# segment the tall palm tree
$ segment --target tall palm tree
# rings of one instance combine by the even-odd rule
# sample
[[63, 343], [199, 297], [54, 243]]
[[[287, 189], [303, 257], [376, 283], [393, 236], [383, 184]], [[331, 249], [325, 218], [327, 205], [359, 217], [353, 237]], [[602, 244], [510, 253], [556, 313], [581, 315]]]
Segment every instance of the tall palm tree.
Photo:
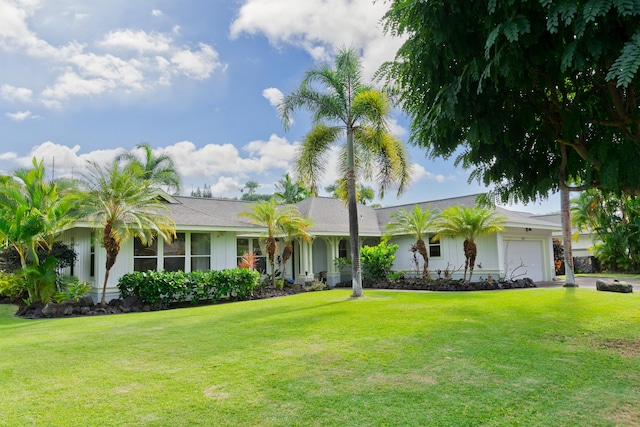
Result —
[[286, 130], [290, 125], [293, 112], [299, 109], [305, 109], [311, 112], [314, 126], [306, 136], [295, 161], [295, 172], [301, 183], [309, 189], [312, 195], [317, 195], [319, 182], [327, 167], [327, 160], [330, 147], [346, 135], [346, 143], [342, 148], [340, 167], [347, 183], [350, 239], [351, 245], [353, 297], [362, 296], [359, 231], [356, 194], [356, 182], [358, 177], [366, 179], [374, 177], [378, 182], [381, 198], [392, 183], [397, 183], [399, 195], [410, 181], [410, 166], [402, 142], [389, 133], [386, 119], [390, 112], [389, 102], [385, 94], [362, 82], [360, 58], [354, 49], [341, 49], [336, 57], [334, 69], [326, 66], [308, 71], [298, 89], [286, 96], [279, 106], [279, 113]]
[[264, 233], [263, 244], [266, 253], [271, 267], [273, 286], [275, 287], [276, 283], [275, 272], [275, 259], [278, 249], [276, 238], [284, 236], [290, 233], [289, 227], [298, 222], [300, 217], [299, 211], [297, 207], [292, 205], [278, 205], [273, 197], [269, 200], [256, 202], [252, 204], [250, 210], [241, 212], [238, 216], [248, 218], [252, 224], [266, 227], [267, 231]]
[[496, 211], [479, 206], [469, 207], [452, 206], [443, 210], [440, 217], [436, 222], [436, 226], [439, 235], [446, 236], [462, 237], [464, 240], [463, 246], [465, 258], [465, 267], [463, 280], [466, 280], [466, 273], [469, 268], [469, 282], [473, 273], [477, 252], [477, 248], [475, 241], [478, 236], [498, 232], [504, 230], [503, 223], [506, 218], [499, 216]]
[[435, 232], [435, 221], [438, 216], [438, 212], [429, 210], [426, 206], [423, 210], [416, 204], [411, 212], [403, 208], [391, 214], [392, 221], [386, 225], [387, 231], [393, 234], [407, 234], [411, 235], [417, 239], [415, 246], [422, 257], [424, 261], [423, 268], [423, 277], [428, 276], [428, 266], [429, 262], [428, 253], [428, 249], [423, 238], [431, 232]]
[[277, 192], [274, 193], [274, 197], [281, 203], [288, 204], [294, 204], [303, 200], [309, 197], [309, 191], [298, 183], [293, 181], [288, 173], [285, 174], [275, 185]]
[[80, 183], [83, 193], [82, 216], [86, 218], [93, 227], [102, 229], [102, 242], [107, 254], [101, 304], [106, 305], [106, 289], [110, 271], [115, 263], [123, 243], [131, 237], [137, 237], [145, 245], [149, 244], [158, 236], [170, 241], [175, 237], [175, 224], [168, 214], [169, 208], [159, 200], [160, 190], [153, 188], [154, 182], [145, 178], [141, 170], [120, 167], [117, 159], [108, 167], [103, 167], [94, 162], [89, 162], [89, 170]]
[[[137, 150], [128, 151], [117, 156], [115, 161], [121, 162], [128, 168], [135, 170], [134, 174], [139, 175], [144, 179], [149, 181], [153, 184], [166, 185], [169, 191], [174, 188], [176, 194], [180, 192], [181, 186], [181, 180], [173, 159], [170, 154], [165, 153], [155, 156], [149, 143], [141, 143], [136, 146]], [[138, 156], [138, 150], [142, 150], [143, 154], [142, 161]]]

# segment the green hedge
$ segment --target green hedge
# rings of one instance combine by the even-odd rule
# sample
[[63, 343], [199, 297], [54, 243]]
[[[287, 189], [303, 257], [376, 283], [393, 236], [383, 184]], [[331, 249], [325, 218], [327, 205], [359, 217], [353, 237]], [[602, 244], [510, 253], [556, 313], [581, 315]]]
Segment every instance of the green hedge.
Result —
[[128, 273], [119, 279], [118, 287], [122, 298], [130, 296], [137, 296], [146, 303], [155, 304], [159, 302], [162, 306], [166, 307], [173, 303], [186, 301], [190, 298], [192, 303], [197, 303], [201, 301], [211, 301], [215, 302], [223, 299], [232, 298], [241, 300], [248, 299], [259, 282], [259, 273], [254, 270], [235, 268], [236, 269], [201, 271], [186, 273], [181, 271], [173, 272], [162, 272], [152, 271]]

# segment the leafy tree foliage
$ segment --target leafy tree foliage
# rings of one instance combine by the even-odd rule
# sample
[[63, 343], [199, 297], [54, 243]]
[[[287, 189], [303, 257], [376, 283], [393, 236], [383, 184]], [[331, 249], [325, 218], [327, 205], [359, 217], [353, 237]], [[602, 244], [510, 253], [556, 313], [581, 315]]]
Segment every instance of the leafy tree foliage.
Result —
[[[347, 183], [345, 179], [341, 178], [334, 183], [324, 188], [326, 192], [331, 193], [331, 197], [340, 199], [346, 202], [347, 200]], [[375, 197], [374, 189], [359, 182], [356, 187], [356, 198], [357, 202], [366, 205], [373, 201]]]
[[504, 201], [510, 196], [526, 201], [544, 197], [570, 182], [578, 182], [578, 188], [599, 187], [640, 195], [640, 176], [637, 172], [637, 160], [640, 156], [640, 73], [640, 3], [636, 0], [523, 0], [495, 1], [438, 0], [422, 1], [393, 0], [384, 21], [388, 32], [409, 37], [397, 53], [396, 61], [385, 65], [380, 72], [397, 91], [399, 102], [412, 118], [412, 142], [426, 148], [431, 156], [456, 156], [459, 163], [474, 170], [471, 177], [496, 186]]
[[603, 267], [609, 271], [634, 272], [640, 271], [640, 198], [633, 196], [625, 195], [617, 196], [610, 192], [591, 189], [581, 194], [577, 199], [573, 200], [572, 214], [575, 225], [582, 229], [590, 229], [597, 237], [594, 246], [594, 254]]
[[342, 49], [335, 58], [334, 67], [325, 66], [309, 70], [298, 89], [287, 95], [279, 106], [279, 113], [286, 128], [291, 122], [291, 116], [296, 110], [305, 109], [311, 113], [314, 126], [306, 136], [298, 154], [295, 164], [296, 177], [310, 190], [312, 195], [317, 194], [318, 184], [328, 165], [327, 159], [330, 148], [337, 142], [346, 138], [340, 158], [340, 166], [346, 183], [352, 263], [352, 279], [353, 297], [362, 296], [359, 232], [356, 195], [356, 183], [359, 178], [375, 178], [379, 186], [381, 197], [391, 184], [398, 184], [398, 194], [403, 191], [410, 179], [410, 167], [402, 142], [388, 133], [387, 118], [390, 112], [389, 102], [385, 94], [362, 82], [361, 63], [356, 51], [352, 49]]
[[361, 250], [361, 260], [363, 267], [364, 275], [366, 279], [376, 280], [385, 278], [390, 274], [393, 263], [395, 259], [395, 254], [398, 248], [398, 244], [389, 244], [385, 242], [381, 242], [376, 246], [364, 246]]

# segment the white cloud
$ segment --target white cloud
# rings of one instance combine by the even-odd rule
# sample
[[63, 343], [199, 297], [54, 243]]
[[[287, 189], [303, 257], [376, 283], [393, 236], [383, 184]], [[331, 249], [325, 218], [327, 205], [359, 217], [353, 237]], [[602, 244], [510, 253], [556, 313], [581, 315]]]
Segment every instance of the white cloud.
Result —
[[393, 58], [403, 40], [384, 34], [379, 21], [388, 9], [388, 2], [365, 0], [310, 0], [294, 2], [287, 0], [245, 0], [230, 29], [231, 38], [235, 38], [244, 33], [253, 34], [264, 34], [273, 45], [289, 44], [303, 48], [317, 61], [326, 61], [335, 53], [337, 48], [352, 46], [362, 50], [363, 64], [367, 76], [371, 76], [382, 63]]
[[121, 49], [137, 51], [141, 54], [149, 52], [152, 53], [160, 53], [170, 51], [173, 40], [169, 37], [160, 33], [150, 33], [140, 30], [136, 31], [128, 29], [126, 30], [119, 30], [108, 33], [103, 40], [98, 43], [99, 46], [109, 49]]
[[26, 110], [28, 111], [20, 111], [13, 113], [5, 113], [6, 116], [15, 121], [22, 121], [32, 117], [32, 115], [31, 111]]
[[271, 106], [276, 107], [282, 103], [284, 99], [284, 95], [279, 89], [271, 87], [273, 88], [268, 88], [263, 90], [262, 94], [269, 102]]
[[187, 76], [198, 80], [202, 80], [210, 77], [214, 70], [223, 66], [219, 61], [217, 52], [213, 48], [203, 43], [199, 43], [199, 51], [183, 50], [176, 53], [171, 57], [171, 63], [176, 66], [177, 71]]
[[452, 181], [456, 181], [456, 177], [453, 175], [446, 176], [442, 174], [435, 174], [428, 171], [421, 165], [413, 163], [412, 168], [412, 182], [416, 183], [416, 182], [424, 180], [428, 180], [435, 181], [439, 183], [443, 183]]
[[[176, 75], [198, 80], [210, 78], [217, 69], [224, 69], [225, 65], [220, 61], [218, 52], [209, 45], [200, 42], [195, 49], [179, 44], [173, 38], [179, 35], [179, 25], [174, 26], [172, 32], [166, 33], [127, 28], [112, 30], [101, 36], [91, 35], [88, 43], [71, 40], [53, 45], [38, 35], [38, 22], [49, 22], [45, 19], [38, 20], [40, 10], [45, 7], [45, 2], [34, 0], [0, 0], [0, 49], [9, 54], [23, 55], [41, 65], [42, 71], [39, 75], [50, 81], [34, 91], [40, 94], [36, 101], [48, 108], [62, 108], [67, 101], [74, 97], [98, 96], [151, 90], [156, 87], [169, 85]], [[33, 90], [4, 85], [0, 93], [1, 97], [26, 102], [32, 101]], [[158, 16], [163, 15], [160, 10], [154, 9], [151, 14]], [[94, 46], [90, 44], [98, 39]]]
[[30, 102], [32, 97], [32, 90], [22, 87], [15, 87], [11, 85], [5, 84], [0, 87], [0, 96], [10, 101], [26, 103]]
[[286, 170], [295, 156], [298, 144], [291, 144], [285, 139], [272, 134], [268, 141], [253, 141], [243, 147], [243, 150], [249, 153], [251, 161], [255, 163], [254, 167], [257, 167], [257, 171], [262, 172], [274, 168]]
[[153, 15], [151, 16], [158, 17], [163, 16], [163, 12], [162, 11], [157, 9], [153, 9], [151, 13]]

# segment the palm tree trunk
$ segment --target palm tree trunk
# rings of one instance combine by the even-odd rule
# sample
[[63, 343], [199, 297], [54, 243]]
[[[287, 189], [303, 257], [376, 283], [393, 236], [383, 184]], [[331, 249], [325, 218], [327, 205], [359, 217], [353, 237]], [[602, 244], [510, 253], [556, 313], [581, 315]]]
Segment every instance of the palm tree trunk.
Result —
[[573, 270], [572, 241], [572, 235], [570, 209], [569, 189], [561, 188], [560, 194], [561, 196], [561, 220], [563, 240], [565, 273], [565, 287], [577, 287]]
[[109, 278], [110, 268], [108, 268], [107, 270], [106, 268], [105, 276], [104, 280], [102, 294], [101, 301], [100, 305], [104, 307], [106, 304], [106, 291], [108, 279]]
[[354, 154], [353, 130], [349, 127], [347, 130], [347, 169], [346, 173], [348, 200], [349, 225], [352, 263], [352, 297], [360, 297], [363, 295], [362, 288], [362, 279], [360, 263], [359, 234], [359, 228], [357, 208], [356, 189], [355, 159]]
[[470, 244], [472, 243], [467, 240], [466, 239], [463, 243], [463, 247], [465, 258], [465, 263], [463, 281], [466, 281], [466, 277], [467, 271], [469, 267], [470, 257]]
[[467, 249], [468, 251], [468, 256], [469, 272], [470, 270], [469, 277], [469, 282], [470, 282], [473, 274], [475, 263], [475, 262], [477, 255], [477, 245], [473, 242], [469, 242]]
[[423, 277], [427, 277], [428, 275], [428, 267], [429, 263], [428, 252], [424, 240], [420, 238], [421, 239], [418, 239], [416, 243], [416, 247], [418, 251], [421, 255], [424, 261], [423, 268]]

